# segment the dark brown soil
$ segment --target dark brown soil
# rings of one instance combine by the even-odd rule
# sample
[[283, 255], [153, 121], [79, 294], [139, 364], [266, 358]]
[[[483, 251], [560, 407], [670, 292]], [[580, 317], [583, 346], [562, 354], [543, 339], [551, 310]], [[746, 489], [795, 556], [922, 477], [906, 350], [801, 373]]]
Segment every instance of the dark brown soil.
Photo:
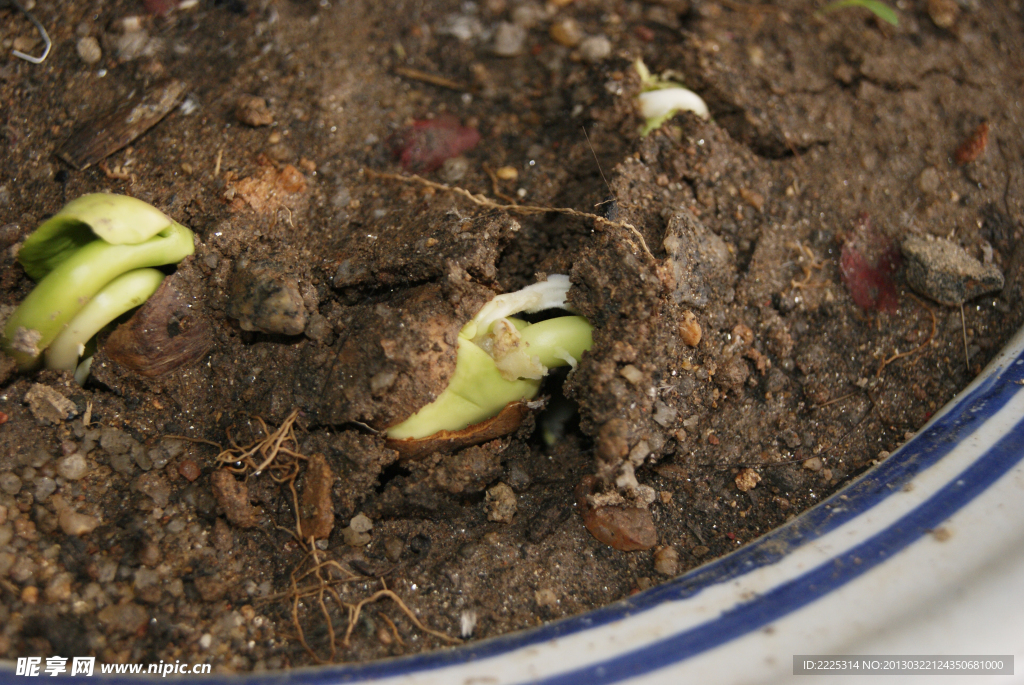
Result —
[[[1020, 2], [900, 1], [898, 29], [857, 8], [817, 17], [808, 3], [560, 1], [545, 5], [513, 0], [374, 2], [206, 0], [160, 17], [146, 11], [172, 2], [37, 0], [33, 11], [50, 30], [55, 50], [41, 66], [10, 56], [12, 41], [33, 35], [25, 18], [0, 6], [0, 217], [2, 305], [15, 306], [33, 286], [15, 260], [19, 241], [65, 202], [87, 192], [110, 191], [144, 198], [196, 232], [198, 248], [167, 281], [160, 307], [98, 354], [86, 388], [53, 371], [19, 374], [0, 364], [0, 657], [96, 655], [103, 661], [205, 661], [222, 671], [277, 669], [325, 660], [366, 660], [444, 647], [446, 636], [481, 638], [529, 627], [615, 601], [732, 551], [818, 502], [894, 450], [975, 375], [1022, 321], [1024, 16]], [[510, 435], [448, 454], [403, 461], [378, 432], [436, 397], [453, 371], [456, 332], [488, 298], [557, 273], [571, 274], [570, 302], [596, 326], [592, 352], [544, 387], [547, 402]], [[911, 291], [901, 268], [890, 282], [855, 261], [863, 254], [894, 254], [908, 234], [946, 239], [1003, 271], [1005, 287], [952, 307]], [[115, 105], [161, 86], [171, 76], [188, 85], [184, 105], [100, 166], [75, 171], [54, 155], [71, 133]], [[684, 114], [644, 139], [638, 133], [636, 57], [658, 74], [668, 70], [707, 100], [711, 121]], [[249, 445], [292, 418], [300, 458], [281, 456], [281, 472], [226, 476], [217, 446]], [[585, 529], [581, 511], [628, 535], [653, 522], [654, 548], [626, 553], [600, 543]], [[291, 595], [317, 585], [308, 546], [294, 537], [297, 516], [325, 537], [314, 545], [326, 594]], [[347, 641], [348, 609], [387, 585], [424, 624], [419, 627], [387, 596], [364, 608]], [[71, 400], [71, 418], [55, 413], [37, 383]], [[103, 53], [92, 65], [75, 51], [92, 37]], [[496, 208], [510, 204], [576, 209], [576, 214]], [[445, 182], [491, 198], [475, 201], [436, 186]], [[879, 295], [889, 282], [893, 296], [857, 304], [850, 292]], [[957, 152], [983, 123], [988, 139]], [[404, 165], [434, 184], [398, 179]], [[591, 39], [570, 47], [573, 28]]]

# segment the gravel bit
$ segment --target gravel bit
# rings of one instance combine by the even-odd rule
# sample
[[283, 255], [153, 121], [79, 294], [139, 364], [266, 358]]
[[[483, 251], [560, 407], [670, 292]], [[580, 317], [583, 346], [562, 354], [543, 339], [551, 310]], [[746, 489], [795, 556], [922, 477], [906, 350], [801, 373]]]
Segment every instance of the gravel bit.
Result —
[[89, 65], [97, 64], [102, 58], [102, 51], [98, 41], [95, 37], [87, 36], [80, 38], [76, 44], [76, 51], [80, 59], [85, 63]]
[[995, 264], [984, 264], [968, 255], [964, 249], [948, 240], [940, 239], [928, 240], [918, 236], [910, 236], [902, 243], [902, 251], [908, 261], [906, 275], [908, 283], [917, 292], [947, 306], [958, 306], [976, 297], [1001, 290], [1004, 284], [1003, 274]]
[[37, 383], [32, 386], [26, 394], [24, 399], [34, 417], [44, 425], [56, 424], [76, 416], [78, 412], [76, 406], [59, 392], [50, 387]]
[[527, 36], [527, 30], [520, 26], [506, 22], [500, 22], [496, 28], [494, 40], [494, 53], [499, 56], [504, 57], [513, 57], [522, 53]]
[[88, 463], [83, 453], [77, 452], [68, 456], [58, 459], [56, 463], [56, 468], [58, 475], [68, 481], [77, 481], [84, 477], [88, 471]]
[[371, 532], [373, 527], [373, 523], [371, 519], [361, 512], [351, 519], [350, 524], [342, 530], [344, 540], [346, 545], [353, 547], [360, 547], [364, 546], [370, 542], [372, 538]]
[[504, 483], [499, 483], [486, 491], [485, 509], [489, 520], [502, 523], [511, 523], [517, 511], [517, 500], [514, 492], [511, 487]]
[[679, 555], [676, 549], [671, 546], [665, 546], [657, 549], [654, 554], [654, 565], [655, 571], [664, 576], [673, 577], [677, 575], [679, 571]]
[[593, 63], [597, 63], [603, 61], [612, 55], [612, 45], [610, 40], [606, 36], [600, 35], [598, 36], [593, 36], [583, 39], [579, 46], [580, 54], [585, 61]]

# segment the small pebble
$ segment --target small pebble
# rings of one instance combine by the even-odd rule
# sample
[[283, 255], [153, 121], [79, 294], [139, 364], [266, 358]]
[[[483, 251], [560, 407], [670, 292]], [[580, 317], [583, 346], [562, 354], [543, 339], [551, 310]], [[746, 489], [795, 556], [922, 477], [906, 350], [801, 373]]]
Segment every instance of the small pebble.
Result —
[[100, 445], [103, 450], [109, 454], [121, 454], [129, 452], [135, 444], [138, 444], [130, 435], [116, 428], [108, 426], [101, 427], [100, 438]]
[[149, 614], [143, 607], [133, 602], [109, 606], [100, 611], [97, 616], [102, 623], [106, 625], [108, 633], [119, 633], [134, 634], [149, 622]]
[[549, 588], [543, 588], [535, 591], [535, 601], [538, 607], [553, 607], [557, 606], [559, 599], [553, 590]]
[[54, 479], [47, 477], [44, 477], [36, 479], [34, 496], [36, 503], [42, 503], [53, 494], [57, 487]]
[[511, 523], [517, 511], [517, 500], [514, 492], [511, 487], [504, 483], [499, 483], [486, 491], [485, 509], [489, 520], [504, 523]]
[[20, 492], [22, 485], [21, 479], [13, 473], [8, 471], [6, 472], [0, 473], [0, 490], [10, 495], [16, 495]]
[[388, 536], [384, 542], [385, 554], [390, 561], [395, 562], [399, 561], [405, 548], [405, 542], [400, 538], [396, 536]]
[[462, 180], [466, 176], [466, 172], [469, 171], [469, 160], [461, 156], [459, 157], [451, 157], [445, 160], [441, 167], [441, 177], [447, 183], [455, 183]]
[[35, 605], [38, 601], [39, 591], [37, 587], [33, 586], [27, 586], [22, 590], [21, 597], [21, 601], [29, 605]]
[[14, 531], [16, 536], [29, 541], [35, 541], [39, 539], [39, 534], [37, 530], [35, 522], [23, 517], [14, 520]]
[[110, 457], [109, 464], [114, 471], [123, 475], [128, 475], [133, 471], [134, 467], [130, 454], [121, 453], [119, 454], [115, 454]]
[[656, 550], [654, 554], [654, 568], [659, 574], [670, 577], [676, 576], [679, 570], [678, 565], [679, 556], [677, 550], [671, 546], [665, 546]]
[[162, 553], [159, 544], [152, 540], [148, 540], [143, 544], [138, 556], [140, 562], [147, 567], [154, 568], [162, 561]]
[[955, 0], [928, 0], [927, 5], [927, 10], [929, 15], [933, 22], [937, 27], [946, 29], [950, 28], [955, 24], [959, 14], [960, 8]]
[[80, 59], [87, 64], [91, 65], [99, 62], [102, 57], [102, 51], [99, 43], [95, 37], [87, 36], [80, 38], [76, 44], [76, 51]]
[[61, 602], [66, 600], [71, 596], [73, 576], [70, 572], [63, 572], [55, 575], [49, 582], [46, 587], [44, 594], [46, 601], [52, 603]]
[[65, 508], [59, 513], [58, 521], [61, 528], [67, 535], [80, 536], [91, 532], [99, 526], [100, 522], [98, 518], [84, 514], [79, 513], [69, 508]]
[[350, 521], [350, 525], [342, 529], [343, 537], [346, 544], [353, 547], [360, 547], [369, 543], [372, 539], [371, 533], [373, 526], [372, 521], [364, 514], [360, 513]]
[[743, 492], [748, 492], [756, 487], [757, 483], [759, 483], [761, 478], [757, 472], [750, 468], [745, 468], [739, 472], [735, 478], [735, 483], [738, 489]]
[[604, 36], [592, 36], [583, 40], [579, 46], [580, 55], [586, 61], [593, 63], [601, 62], [609, 57], [612, 51], [612, 45], [610, 40]]
[[802, 462], [802, 466], [806, 469], [815, 472], [822, 470], [823, 464], [821, 458], [815, 456], [807, 459]]
[[690, 310], [683, 313], [683, 319], [679, 326], [679, 330], [680, 336], [684, 343], [690, 347], [696, 347], [700, 342], [702, 335], [702, 330], [694, 315]]
[[645, 374], [632, 364], [628, 364], [619, 371], [621, 375], [632, 384], [637, 385], [643, 381]]
[[119, 59], [126, 62], [131, 61], [152, 52], [155, 47], [150, 45], [150, 37], [144, 30], [133, 30], [115, 38], [113, 42]]
[[516, 168], [511, 166], [503, 166], [496, 170], [495, 175], [500, 179], [513, 181], [518, 179], [518, 172]]
[[193, 482], [200, 476], [201, 472], [197, 464], [192, 459], [185, 459], [178, 465], [178, 473], [190, 482]]
[[500, 22], [495, 32], [494, 45], [494, 53], [499, 56], [504, 57], [513, 57], [522, 53], [527, 35], [527, 30], [520, 26], [506, 22]]
[[133, 585], [136, 590], [141, 590], [152, 586], [160, 582], [160, 576], [158, 572], [150, 568], [141, 567], [135, 571], [134, 581]]
[[940, 185], [940, 178], [938, 170], [934, 167], [927, 167], [922, 171], [917, 180], [918, 187], [923, 193], [930, 194], [934, 194], [938, 192]]
[[583, 39], [583, 31], [577, 22], [572, 17], [554, 22], [549, 31], [550, 37], [557, 43], [563, 46], [572, 48], [577, 46]]

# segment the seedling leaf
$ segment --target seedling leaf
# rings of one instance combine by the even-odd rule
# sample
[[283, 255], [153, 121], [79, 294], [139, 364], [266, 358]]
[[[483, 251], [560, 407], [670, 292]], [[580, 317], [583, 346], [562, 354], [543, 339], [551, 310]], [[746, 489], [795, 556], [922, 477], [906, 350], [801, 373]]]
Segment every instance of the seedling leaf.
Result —
[[880, 19], [889, 23], [894, 26], [898, 26], [899, 20], [895, 10], [879, 0], [835, 0], [819, 10], [817, 14], [822, 15], [841, 9], [848, 7], [862, 7], [868, 10]]

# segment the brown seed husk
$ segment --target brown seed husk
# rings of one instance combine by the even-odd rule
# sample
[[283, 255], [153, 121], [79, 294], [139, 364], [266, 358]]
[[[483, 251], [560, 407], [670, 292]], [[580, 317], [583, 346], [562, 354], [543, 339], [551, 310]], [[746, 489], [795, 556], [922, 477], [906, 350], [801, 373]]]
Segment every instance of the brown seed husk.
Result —
[[138, 102], [122, 105], [103, 114], [79, 128], [71, 136], [56, 152], [58, 157], [78, 170], [84, 170], [130, 144], [159, 122], [182, 101], [188, 86], [178, 79], [169, 79], [154, 85]]

